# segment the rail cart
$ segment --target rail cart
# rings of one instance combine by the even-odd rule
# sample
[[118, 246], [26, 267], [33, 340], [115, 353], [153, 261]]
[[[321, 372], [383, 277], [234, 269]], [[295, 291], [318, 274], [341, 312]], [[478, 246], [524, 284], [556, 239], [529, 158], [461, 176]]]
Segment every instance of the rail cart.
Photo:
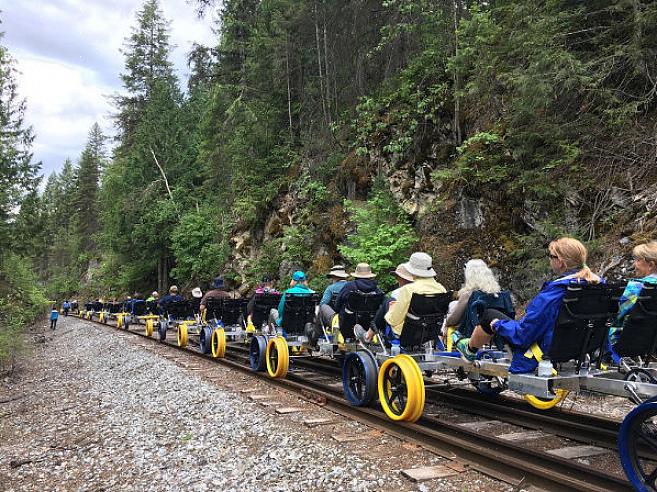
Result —
[[346, 357], [343, 369], [343, 380], [346, 396], [354, 404], [365, 404], [374, 400], [373, 392], [377, 392], [382, 409], [392, 420], [414, 422], [422, 416], [425, 399], [425, 384], [423, 372], [446, 372], [473, 383], [477, 387], [488, 386], [492, 395], [508, 390], [522, 395], [533, 406], [540, 409], [552, 408], [564, 399], [570, 391], [627, 397], [638, 406], [624, 418], [619, 434], [618, 443], [622, 465], [632, 485], [639, 491], [657, 491], [657, 367], [652, 363], [657, 345], [657, 290], [654, 285], [645, 285], [634, 307], [626, 317], [620, 339], [613, 348], [622, 359], [618, 366], [609, 366], [603, 362], [611, 320], [618, 314], [618, 301], [624, 286], [573, 284], [567, 285], [549, 350], [544, 355], [535, 343], [525, 355], [541, 361], [547, 356], [541, 365], [548, 375], [540, 375], [536, 372], [517, 374], [509, 372], [510, 360], [506, 351], [481, 349], [475, 362], [464, 361], [458, 352], [436, 351], [432, 345], [447, 309], [448, 299], [414, 294], [399, 342], [400, 353], [395, 355], [388, 344], [371, 345]]
[[223, 358], [225, 354], [227, 341], [238, 342], [243, 342], [246, 338], [246, 334], [243, 323], [247, 301], [243, 299], [217, 298], [211, 298], [206, 300], [206, 309], [204, 312], [204, 325], [199, 334], [199, 344], [201, 352], [207, 354], [211, 353], [213, 357]]
[[[306, 325], [313, 324], [319, 299], [318, 294], [296, 294], [286, 293], [282, 326], [270, 326], [266, 334], [253, 337], [250, 347], [250, 367], [256, 371], [266, 370], [271, 378], [283, 378], [287, 373], [291, 358], [308, 357], [304, 354], [308, 346], [308, 339], [306, 335]], [[293, 355], [289, 356], [292, 350]]]

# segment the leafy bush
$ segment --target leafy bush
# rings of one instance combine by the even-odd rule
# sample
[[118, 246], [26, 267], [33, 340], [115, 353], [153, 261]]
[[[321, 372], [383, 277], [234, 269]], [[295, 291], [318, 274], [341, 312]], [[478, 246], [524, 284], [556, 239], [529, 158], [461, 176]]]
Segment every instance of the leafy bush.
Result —
[[41, 290], [37, 285], [37, 280], [32, 270], [28, 260], [9, 253], [0, 259], [0, 364], [10, 358], [22, 348], [22, 339], [20, 335], [27, 325], [35, 321], [38, 316], [47, 313], [48, 302]]
[[356, 226], [356, 232], [347, 236], [347, 243], [338, 247], [340, 253], [352, 263], [366, 262], [370, 264], [374, 272], [379, 275], [378, 281], [381, 288], [391, 288], [394, 284], [394, 278], [382, 275], [407, 259], [412, 247], [417, 243], [418, 237], [416, 233], [405, 214], [391, 195], [383, 180], [379, 179], [375, 184], [371, 198], [362, 206], [358, 206], [348, 201], [344, 203], [351, 216], [351, 220]]

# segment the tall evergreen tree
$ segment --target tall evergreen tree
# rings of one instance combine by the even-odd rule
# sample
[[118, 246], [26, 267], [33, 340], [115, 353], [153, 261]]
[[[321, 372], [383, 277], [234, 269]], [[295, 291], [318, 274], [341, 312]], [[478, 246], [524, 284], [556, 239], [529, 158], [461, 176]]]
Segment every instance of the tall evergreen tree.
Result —
[[98, 208], [99, 177], [100, 171], [104, 166], [105, 156], [104, 142], [105, 138], [98, 124], [94, 123], [89, 133], [88, 141], [82, 153], [79, 164], [76, 202], [77, 228], [82, 252], [88, 256], [96, 254], [95, 236], [99, 229]]
[[[34, 137], [31, 127], [25, 125], [24, 119], [26, 106], [25, 100], [20, 99], [17, 91], [16, 72], [14, 62], [8, 50], [0, 44], [0, 251], [4, 250], [10, 244], [9, 222], [25, 195], [37, 185], [36, 175], [40, 166], [32, 162], [32, 144]], [[0, 41], [4, 34], [0, 33]]]

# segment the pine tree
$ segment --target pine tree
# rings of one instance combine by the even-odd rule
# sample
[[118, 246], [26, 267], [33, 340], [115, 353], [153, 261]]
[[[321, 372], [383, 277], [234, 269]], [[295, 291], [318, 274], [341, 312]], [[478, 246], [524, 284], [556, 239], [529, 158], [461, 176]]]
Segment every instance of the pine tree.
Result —
[[[25, 126], [24, 119], [26, 105], [25, 101], [19, 98], [17, 90], [16, 71], [12, 57], [4, 46], [0, 45], [0, 251], [4, 251], [10, 243], [9, 223], [17, 208], [26, 194], [33, 190], [37, 183], [36, 175], [40, 166], [32, 162], [32, 152], [31, 148], [34, 137], [31, 127]], [[0, 32], [0, 41], [4, 35]]]
[[81, 251], [90, 257], [96, 254], [95, 235], [99, 230], [98, 207], [99, 177], [100, 171], [104, 166], [105, 158], [104, 142], [105, 138], [98, 124], [94, 123], [89, 133], [89, 138], [80, 158], [78, 176], [76, 203], [77, 233], [80, 239]]

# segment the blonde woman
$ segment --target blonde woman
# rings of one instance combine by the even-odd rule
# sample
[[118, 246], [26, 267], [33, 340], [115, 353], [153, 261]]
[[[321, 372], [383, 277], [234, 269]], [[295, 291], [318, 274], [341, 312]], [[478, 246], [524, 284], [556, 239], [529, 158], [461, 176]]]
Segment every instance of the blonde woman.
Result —
[[[609, 336], [609, 341], [612, 347], [619, 340], [626, 315], [633, 309], [645, 283], [657, 284], [657, 241], [650, 241], [652, 242], [638, 245], [633, 249], [634, 265], [635, 271], [637, 275], [637, 279], [629, 281], [619, 301], [620, 305], [619, 313], [612, 326]], [[613, 353], [615, 362], [618, 362], [617, 355]]]
[[450, 311], [445, 321], [445, 325], [449, 327], [459, 327], [459, 332], [464, 336], [469, 336], [473, 331], [475, 326], [479, 324], [478, 313], [487, 308], [498, 309], [509, 317], [513, 317], [513, 306], [509, 291], [502, 291], [493, 273], [482, 259], [472, 259], [467, 262], [464, 270], [465, 282], [458, 294], [458, 299], [454, 305], [450, 307]]
[[483, 345], [489, 342], [496, 333], [513, 347], [513, 356], [509, 371], [513, 373], [533, 372], [538, 363], [534, 357], [526, 355], [529, 348], [533, 343], [537, 342], [543, 352], [547, 353], [551, 344], [554, 328], [567, 286], [572, 282], [599, 283], [601, 279], [591, 271], [586, 264], [588, 253], [584, 245], [576, 239], [563, 237], [549, 243], [548, 256], [551, 268], [558, 278], [545, 283], [540, 291], [527, 306], [525, 316], [519, 320], [512, 320], [499, 311], [492, 309], [485, 310], [480, 318], [480, 322], [470, 338], [463, 337], [457, 332], [452, 335], [455, 345], [463, 359], [471, 362], [475, 360], [477, 351]]

